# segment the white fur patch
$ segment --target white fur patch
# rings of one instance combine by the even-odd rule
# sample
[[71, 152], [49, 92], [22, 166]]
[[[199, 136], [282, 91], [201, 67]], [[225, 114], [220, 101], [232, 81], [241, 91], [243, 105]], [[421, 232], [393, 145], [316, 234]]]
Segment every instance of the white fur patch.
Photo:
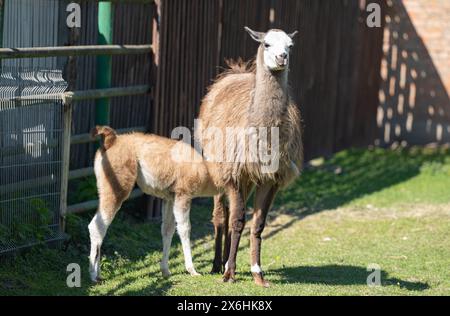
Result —
[[195, 270], [192, 260], [191, 248], [190, 241], [190, 228], [191, 228], [189, 216], [190, 210], [189, 208], [183, 207], [183, 205], [179, 205], [179, 201], [175, 200], [173, 211], [176, 223], [177, 230], [181, 241], [184, 255], [185, 263], [186, 270], [193, 275], [196, 275], [197, 273]]
[[158, 177], [156, 177], [152, 171], [153, 170], [144, 164], [146, 163], [140, 162], [141, 168], [140, 168], [143, 178], [145, 184], [150, 187], [155, 189], [160, 187], [160, 182], [158, 181]]
[[109, 225], [108, 221], [103, 218], [103, 216], [101, 212], [97, 212], [92, 220], [88, 226], [90, 233], [90, 237], [92, 242], [101, 244], [106, 233], [106, 231]]
[[288, 66], [287, 63], [280, 67], [276, 61], [276, 57], [286, 53], [289, 57], [289, 48], [293, 42], [291, 38], [283, 31], [269, 31], [264, 38], [264, 42], [266, 46], [264, 52], [264, 62], [266, 66], [270, 69], [275, 70], [281, 69]]
[[97, 154], [94, 163], [94, 170], [95, 174], [97, 177], [98, 180], [99, 176], [99, 175], [103, 173], [102, 162], [103, 157], [99, 154]]
[[258, 264], [254, 264], [256, 265], [252, 265], [251, 268], [251, 272], [254, 273], [262, 273], [262, 270]]
[[278, 46], [283, 47], [287, 46], [292, 45], [293, 41], [292, 40], [285, 32], [281, 31], [277, 31], [271, 30], [265, 35], [264, 40], [264, 41], [272, 46]]
[[96, 280], [100, 275], [100, 249], [108, 227], [110, 223], [110, 220], [105, 219], [102, 214], [103, 213], [98, 211], [88, 226], [89, 231], [90, 235], [91, 247], [89, 262], [90, 262], [90, 276], [92, 281], [96, 281]]
[[[162, 182], [158, 175], [157, 171], [147, 164], [142, 160], [140, 160], [139, 163], [137, 178], [137, 183], [141, 190], [147, 194], [153, 195], [161, 198], [165, 198], [167, 196], [161, 196], [162, 192], [169, 186], [169, 183]], [[154, 167], [157, 168], [157, 166]]]

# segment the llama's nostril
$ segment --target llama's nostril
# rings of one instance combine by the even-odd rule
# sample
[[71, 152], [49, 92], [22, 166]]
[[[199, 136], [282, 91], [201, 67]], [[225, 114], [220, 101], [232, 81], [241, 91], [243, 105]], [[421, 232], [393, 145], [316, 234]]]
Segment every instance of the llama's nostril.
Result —
[[282, 53], [282, 55], [281, 53], [279, 57], [283, 59], [286, 59], [287, 57], [287, 53]]

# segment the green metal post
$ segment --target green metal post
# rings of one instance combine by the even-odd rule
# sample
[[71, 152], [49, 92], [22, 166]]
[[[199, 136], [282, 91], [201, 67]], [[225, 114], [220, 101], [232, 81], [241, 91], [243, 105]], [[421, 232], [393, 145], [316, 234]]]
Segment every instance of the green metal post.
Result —
[[[113, 38], [113, 8], [111, 2], [98, 2], [98, 45], [111, 45]], [[97, 70], [96, 72], [97, 78], [96, 86], [98, 89], [111, 88], [112, 66], [112, 57], [109, 55], [102, 55], [97, 58]], [[110, 102], [109, 98], [98, 99], [96, 103], [95, 114], [95, 123], [98, 125], [109, 125], [109, 110]]]

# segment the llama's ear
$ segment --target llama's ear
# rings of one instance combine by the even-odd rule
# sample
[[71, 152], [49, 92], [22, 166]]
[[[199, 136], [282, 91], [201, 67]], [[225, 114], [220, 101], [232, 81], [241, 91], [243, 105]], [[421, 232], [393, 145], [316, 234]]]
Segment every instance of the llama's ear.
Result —
[[250, 29], [249, 27], [245, 26], [244, 28], [255, 41], [262, 43], [264, 41], [265, 33], [261, 32], [257, 32]]
[[292, 39], [298, 34], [298, 30], [297, 30], [293, 32], [289, 34], [287, 35]]

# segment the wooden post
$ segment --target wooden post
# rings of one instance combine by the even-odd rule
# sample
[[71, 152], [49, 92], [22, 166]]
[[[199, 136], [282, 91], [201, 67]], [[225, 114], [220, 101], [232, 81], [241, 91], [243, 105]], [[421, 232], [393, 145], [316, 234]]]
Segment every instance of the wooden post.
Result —
[[[72, 106], [73, 102], [72, 99], [66, 98], [64, 93], [62, 97], [63, 105], [63, 118], [62, 157], [60, 204], [60, 229], [62, 233], [65, 232], [65, 228], [67, 211], [68, 184], [69, 180], [70, 164], [71, 133], [72, 123]], [[77, 76], [76, 69], [76, 56], [68, 56], [67, 63], [65, 68], [66, 74], [66, 79], [68, 83], [68, 90], [73, 92], [76, 88], [76, 80]], [[72, 46], [77, 45], [80, 34], [79, 29], [73, 27], [69, 32], [68, 45]]]
[[[162, 0], [155, 0], [154, 3], [155, 8], [153, 17], [152, 36], [153, 69], [152, 70], [152, 85], [156, 86], [158, 78], [158, 69], [160, 62], [160, 35], [161, 21]], [[154, 218], [159, 216], [161, 211], [161, 201], [155, 198], [150, 196], [146, 196], [146, 211], [148, 220], [154, 219]], [[150, 132], [155, 132], [153, 123], [154, 117], [151, 116], [156, 114], [152, 113], [148, 120], [148, 124], [147, 129]], [[156, 89], [152, 89], [152, 98], [154, 103], [157, 98], [155, 93]]]

